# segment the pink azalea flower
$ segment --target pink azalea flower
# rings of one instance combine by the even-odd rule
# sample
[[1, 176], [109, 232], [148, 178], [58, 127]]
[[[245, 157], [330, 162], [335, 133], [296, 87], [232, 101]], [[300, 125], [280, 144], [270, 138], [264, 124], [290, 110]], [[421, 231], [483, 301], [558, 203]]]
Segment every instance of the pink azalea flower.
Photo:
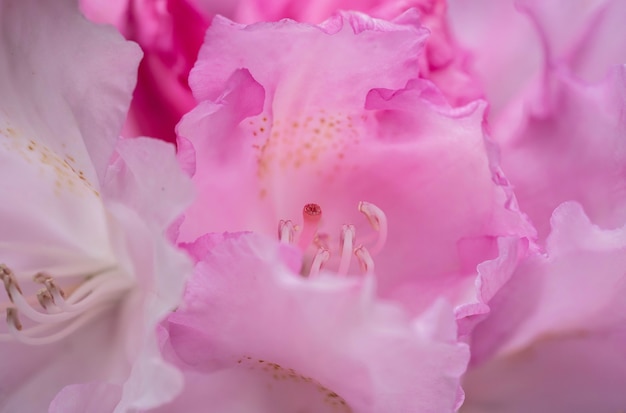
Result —
[[492, 300], [490, 317], [476, 329], [471, 338], [473, 362], [465, 381], [468, 397], [465, 412], [612, 412], [621, 410], [626, 404], [622, 389], [626, 381], [626, 360], [624, 352], [626, 320], [622, 297], [626, 283], [624, 271], [625, 192], [624, 95], [626, 66], [611, 67], [611, 63], [626, 60], [625, 43], [614, 37], [626, 12], [623, 2], [588, 2], [575, 6], [570, 2], [541, 2], [525, 1], [518, 3], [537, 29], [543, 63], [537, 71], [538, 80], [507, 100], [508, 107], [496, 117], [495, 137], [502, 143], [502, 166], [514, 186], [521, 207], [529, 216], [539, 231], [539, 244]]
[[181, 375], [161, 360], [153, 327], [175, 306], [182, 293], [184, 274], [191, 269], [186, 257], [170, 245], [163, 232], [189, 201], [191, 186], [177, 165], [172, 145], [144, 138], [130, 141], [117, 141], [134, 85], [140, 50], [122, 39], [113, 29], [96, 27], [82, 18], [72, 1], [1, 0], [0, 7], [1, 42], [0, 47], [0, 127], [1, 208], [0, 275], [7, 293], [0, 302], [7, 319], [0, 328], [0, 411], [5, 412], [124, 412], [136, 408], [149, 408], [170, 399], [181, 386]]
[[540, 113], [548, 101], [544, 94], [549, 91], [550, 68], [560, 65], [566, 65], [575, 77], [593, 84], [602, 80], [611, 66], [624, 63], [626, 56], [626, 37], [621, 35], [623, 17], [626, 13], [626, 4], [619, 0], [557, 0], [553, 1], [531, 0], [481, 0], [463, 1], [455, 0], [450, 2], [450, 27], [461, 46], [469, 50], [473, 62], [467, 68], [481, 82], [491, 106], [491, 124], [495, 139], [499, 140], [511, 134], [528, 112]]
[[626, 396], [623, 391], [626, 380], [626, 304], [623, 298], [626, 293], [626, 225], [613, 230], [602, 229], [592, 224], [579, 204], [571, 202], [559, 205], [552, 218], [552, 232], [548, 238], [545, 254], [533, 254], [521, 264], [509, 282], [492, 300], [490, 317], [476, 327], [471, 341], [473, 365], [463, 381], [467, 399], [461, 411], [465, 413], [560, 412], [619, 412], [626, 404]]
[[[354, 249], [363, 243], [376, 266], [379, 295], [400, 301], [412, 312], [422, 311], [443, 295], [457, 307], [459, 319], [486, 313], [486, 302], [510, 273], [525, 245], [519, 238], [534, 232], [520, 215], [483, 132], [484, 104], [479, 101], [453, 110], [430, 82], [414, 77], [426, 31], [408, 22], [416, 15], [409, 13], [396, 23], [375, 20], [360, 14], [342, 14], [316, 27], [289, 21], [243, 26], [219, 17], [214, 20], [189, 81], [200, 104], [182, 119], [178, 130], [183, 141], [189, 140], [197, 155], [194, 180], [199, 195], [181, 227], [181, 240], [191, 241], [207, 232], [252, 230], [276, 237], [297, 244], [305, 255], [304, 275], [317, 272], [323, 266], [340, 274], [359, 273], [358, 261], [370, 259], [353, 255]], [[476, 265], [485, 262], [478, 275], [479, 291], [475, 291]], [[304, 207], [309, 204], [313, 204], [313, 213]], [[472, 326], [462, 326], [462, 335]]]
[[182, 115], [196, 105], [187, 83], [187, 77], [196, 59], [204, 33], [215, 13], [228, 13], [228, 1], [201, 3], [207, 7], [202, 7], [196, 2], [185, 0], [160, 1], [144, 0], [80, 0], [81, 7], [86, 16], [95, 22], [114, 24], [126, 38], [138, 42], [144, 53], [144, 57], [139, 67], [138, 81], [123, 132], [124, 136], [151, 136], [174, 142], [174, 127]]
[[169, 335], [168, 345], [186, 376], [186, 386], [181, 396], [172, 403], [151, 412], [183, 411], [193, 413], [210, 409], [221, 412], [258, 412], [277, 413], [298, 411], [331, 412], [453, 412], [462, 399], [458, 384], [469, 355], [467, 346], [456, 342], [456, 326], [452, 308], [440, 302], [413, 320], [398, 306], [376, 300], [373, 272], [361, 277], [339, 277], [325, 270], [313, 277], [305, 278], [299, 275], [301, 251], [250, 233], [205, 236], [187, 247], [198, 261], [195, 274], [188, 284], [184, 304], [170, 316], [166, 325]]
[[446, 22], [446, 5], [444, 0], [417, 0], [403, 1], [375, 0], [338, 0], [319, 2], [305, 2], [297, 0], [210, 0], [206, 1], [178, 0], [151, 1], [141, 0], [81, 0], [83, 11], [93, 21], [113, 24], [129, 39], [138, 42], [145, 54], [139, 69], [138, 83], [124, 131], [125, 136], [147, 135], [174, 141], [174, 128], [182, 116], [196, 105], [187, 81], [203, 39], [204, 33], [215, 15], [222, 15], [241, 23], [252, 23], [262, 21], [277, 21], [288, 17], [302, 22], [320, 23], [338, 10], [355, 10], [365, 12], [373, 16], [388, 19], [394, 18], [410, 8], [415, 8], [420, 13], [420, 23], [431, 32], [424, 51], [419, 58], [420, 75], [436, 83], [451, 104], [455, 106], [463, 105], [481, 96], [481, 91], [465, 70], [465, 54], [458, 48], [449, 32]]
[[626, 42], [620, 37], [615, 42], [614, 31], [622, 28], [621, 20], [614, 16], [626, 16], [626, 8], [623, 2], [599, 1], [586, 3], [584, 7], [575, 6], [570, 2], [556, 2], [549, 8], [546, 3], [527, 0], [519, 3], [528, 19], [534, 23], [538, 37], [542, 39], [541, 50], [544, 63], [537, 72], [540, 76], [538, 81], [510, 101], [508, 109], [496, 121], [494, 136], [501, 145], [503, 168], [513, 184], [522, 210], [529, 215], [538, 230], [541, 239], [545, 239], [549, 231], [549, 219], [554, 209], [563, 202], [573, 200], [580, 202], [593, 222], [606, 228], [615, 228], [626, 222], [626, 214], [623, 210], [624, 157], [621, 142], [623, 134], [623, 67], [611, 69], [614, 63], [626, 63]]

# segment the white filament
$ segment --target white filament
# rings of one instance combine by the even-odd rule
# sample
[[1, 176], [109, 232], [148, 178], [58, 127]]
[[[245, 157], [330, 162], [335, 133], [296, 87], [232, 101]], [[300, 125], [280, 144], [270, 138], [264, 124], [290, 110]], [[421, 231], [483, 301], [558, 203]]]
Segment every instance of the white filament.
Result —
[[321, 248], [319, 248], [314, 258], [310, 268], [309, 277], [313, 277], [318, 275], [323, 265], [327, 262], [330, 257], [330, 254], [328, 250]]
[[378, 238], [375, 245], [371, 249], [371, 254], [377, 254], [382, 250], [386, 242], [388, 231], [388, 226], [386, 216], [380, 208], [373, 204], [362, 201], [359, 204], [358, 210], [365, 215], [373, 229], [378, 232]]
[[[0, 341], [14, 340], [27, 344], [36, 345], [52, 343], [63, 338], [101, 314], [106, 309], [111, 307], [130, 286], [129, 281], [108, 269], [87, 277], [66, 298], [64, 293], [55, 283], [53, 278], [41, 273], [34, 276], [34, 281], [41, 284], [46, 288], [37, 292], [36, 299], [25, 297], [11, 271], [5, 265], [0, 265], [0, 276], [4, 282], [7, 295], [12, 303], [10, 307], [6, 308], [8, 333], [0, 333]], [[19, 319], [20, 315], [36, 323], [23, 331]], [[40, 305], [42, 311], [38, 310], [36, 303]]]
[[342, 228], [342, 233], [340, 238], [340, 242], [341, 256], [339, 267], [337, 271], [338, 275], [346, 275], [348, 272], [350, 264], [354, 246], [355, 232], [355, 227], [352, 225], [344, 225]]

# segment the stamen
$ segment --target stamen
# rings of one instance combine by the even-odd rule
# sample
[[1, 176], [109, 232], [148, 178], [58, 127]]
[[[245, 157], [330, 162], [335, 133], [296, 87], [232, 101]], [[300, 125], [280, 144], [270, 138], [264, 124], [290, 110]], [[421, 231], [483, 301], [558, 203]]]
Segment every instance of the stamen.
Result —
[[374, 271], [374, 262], [370, 254], [367, 249], [363, 246], [359, 246], [353, 251], [359, 261], [362, 270], [367, 274], [372, 274]]
[[53, 334], [42, 336], [35, 336], [36, 333], [46, 333], [54, 328], [58, 328], [58, 325], [43, 324], [27, 329], [23, 330], [17, 314], [17, 310], [10, 308], [7, 309], [7, 322], [9, 329], [9, 334], [0, 334], [0, 342], [12, 339], [28, 345], [42, 345], [52, 343], [62, 339], [66, 337], [81, 327], [102, 314], [102, 313], [110, 307], [105, 305], [94, 309], [92, 311], [86, 312], [75, 318], [63, 328]]
[[12, 291], [17, 291], [20, 295], [22, 292], [17, 281], [14, 276], [13, 272], [4, 264], [0, 264], [0, 278], [2, 278], [9, 300], [12, 302], [14, 301]]
[[[365, 237], [356, 238], [356, 230], [354, 225], [348, 224], [342, 226], [339, 242], [339, 259], [337, 271], [337, 275], [347, 275], [350, 269], [353, 253], [357, 258], [363, 271], [369, 274], [374, 272], [374, 262], [371, 256], [381, 251], [385, 244], [388, 234], [388, 226], [387, 219], [383, 211], [376, 205], [363, 201], [358, 203], [358, 210], [365, 215], [370, 225], [376, 232]], [[289, 220], [280, 220], [278, 227], [278, 235], [280, 242], [293, 244], [294, 234], [299, 232], [298, 246], [305, 256], [307, 264], [311, 259], [311, 266], [309, 270], [309, 275], [317, 275], [323, 266], [335, 252], [330, 246], [336, 242], [331, 240], [327, 232], [319, 230], [322, 216], [322, 208], [317, 204], [311, 203], [305, 205], [303, 209], [303, 222], [301, 230]], [[369, 245], [375, 236], [376, 240], [373, 246], [366, 248], [364, 244]], [[56, 295], [52, 298], [57, 301]], [[303, 272], [307, 271], [306, 267]]]
[[343, 225], [340, 240], [341, 257], [339, 267], [337, 273], [340, 275], [346, 275], [348, 272], [350, 264], [354, 246], [355, 233], [355, 229], [354, 225]]
[[313, 260], [309, 274], [309, 277], [317, 276], [319, 273], [323, 265], [327, 262], [330, 257], [330, 254], [328, 250], [321, 248], [319, 248]]
[[45, 286], [52, 299], [53, 303], [60, 307], [60, 308], [65, 309], [65, 293], [54, 282], [52, 277], [44, 273], [38, 273], [33, 277], [35, 282], [42, 284]]
[[6, 319], [8, 324], [18, 330], [22, 330], [22, 325], [18, 317], [16, 308], [7, 308], [6, 313]]
[[371, 249], [373, 254], [379, 253], [383, 248], [386, 242], [388, 231], [387, 221], [386, 216], [382, 210], [373, 204], [364, 201], [360, 202], [358, 207], [359, 211], [365, 215], [373, 229], [378, 232], [378, 238], [376, 244]]
[[287, 243], [289, 244], [293, 243], [294, 237], [295, 231], [296, 233], [295, 227], [290, 219], [286, 221], [284, 220], [280, 220], [278, 228], [278, 235], [280, 243]]
[[[94, 318], [113, 305], [129, 287], [130, 281], [116, 274], [103, 275], [114, 268], [110, 268], [82, 278], [82, 282], [71, 287], [67, 295], [56, 283], [53, 277], [44, 273], [38, 273], [32, 278], [36, 282], [42, 284], [45, 288], [40, 290], [33, 296], [25, 297], [12, 271], [5, 264], [0, 264], [0, 276], [4, 283], [7, 294], [14, 306], [6, 308], [8, 333], [0, 333], [0, 341], [15, 340], [28, 344], [44, 344], [53, 342], [65, 337], [90, 320]], [[22, 331], [22, 325], [18, 315], [38, 324], [30, 326]], [[45, 311], [38, 310], [39, 306]]]
[[66, 321], [75, 317], [75, 315], [66, 311], [58, 313], [43, 313], [35, 310], [22, 294], [16, 294], [14, 289], [13, 294], [15, 309], [19, 311], [24, 316], [33, 321], [40, 323], [56, 323]]
[[50, 309], [54, 304], [53, 299], [49, 292], [45, 289], [44, 289], [37, 291], [37, 299], [40, 305], [46, 310]]
[[305, 251], [314, 239], [317, 232], [317, 229], [322, 216], [322, 208], [317, 204], [311, 203], [305, 205], [303, 209], [303, 226], [298, 243], [298, 247], [303, 251]]

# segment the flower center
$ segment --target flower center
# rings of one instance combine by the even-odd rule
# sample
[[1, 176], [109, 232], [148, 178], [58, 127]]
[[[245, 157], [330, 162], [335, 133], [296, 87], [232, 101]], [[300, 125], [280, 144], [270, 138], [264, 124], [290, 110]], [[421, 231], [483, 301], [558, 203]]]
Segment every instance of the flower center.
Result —
[[24, 294], [13, 271], [4, 264], [0, 264], [0, 278], [3, 282], [10, 303], [0, 303], [0, 308], [6, 311], [7, 332], [0, 332], [0, 341], [16, 341], [31, 345], [40, 345], [56, 342], [67, 336], [100, 315], [118, 301], [129, 286], [129, 280], [115, 273], [116, 268], [108, 268], [86, 276], [80, 277], [79, 281], [62, 289], [52, 276], [42, 272], [35, 274], [31, 279], [41, 288], [33, 294]]
[[302, 271], [303, 275], [316, 276], [334, 254], [338, 257], [337, 274], [344, 275], [348, 273], [353, 257], [357, 259], [364, 273], [372, 273], [374, 269], [374, 262], [372, 256], [381, 251], [386, 241], [387, 235], [387, 220], [383, 211], [373, 204], [366, 202], [360, 202], [357, 209], [366, 217], [371, 227], [377, 232], [376, 241], [368, 248], [362, 243], [357, 242], [355, 226], [351, 224], [342, 225], [339, 241], [339, 245], [335, 248], [328, 243], [329, 235], [319, 231], [319, 227], [322, 216], [322, 209], [317, 203], [306, 204], [303, 209], [301, 226], [295, 224], [290, 220], [280, 220], [278, 227], [278, 237], [281, 242], [297, 245], [305, 255], [305, 265]]

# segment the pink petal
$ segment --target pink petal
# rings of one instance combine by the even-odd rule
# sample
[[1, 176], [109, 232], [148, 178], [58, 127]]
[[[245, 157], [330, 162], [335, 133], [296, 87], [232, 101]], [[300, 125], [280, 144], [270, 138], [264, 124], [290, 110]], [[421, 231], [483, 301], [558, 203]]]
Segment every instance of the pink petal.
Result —
[[536, 27], [542, 39], [548, 63], [563, 62], [578, 76], [590, 82], [596, 82], [605, 77], [611, 66], [624, 63], [626, 56], [626, 30], [622, 24], [626, 11], [626, 3], [618, 0], [574, 0], [576, 1], [564, 0], [548, 2], [536, 0], [517, 0], [520, 10], [526, 12]]
[[513, 0], [454, 0], [449, 2], [450, 29], [460, 45], [471, 53], [467, 65], [473, 75], [479, 79], [490, 106], [490, 119], [497, 120], [504, 109], [521, 94], [525, 93], [530, 84], [536, 79], [542, 68], [542, 45], [541, 40], [530, 20], [516, 9]]
[[626, 402], [623, 391], [623, 386], [626, 381], [626, 361], [623, 350], [626, 340], [623, 333], [612, 332], [586, 336], [582, 334], [564, 335], [555, 338], [547, 337], [521, 352], [487, 364], [474, 370], [466, 376], [464, 384], [468, 399], [465, 406], [461, 409], [461, 413], [504, 413], [543, 412], [562, 413], [619, 412]]
[[530, 217], [537, 227], [541, 237], [545, 238], [549, 230], [548, 221], [555, 207], [565, 201], [574, 200], [582, 204], [586, 212], [594, 223], [606, 228], [614, 228], [626, 222], [626, 210], [622, 207], [626, 201], [625, 168], [626, 147], [623, 140], [624, 120], [622, 114], [624, 109], [623, 92], [626, 67], [622, 66], [612, 71], [611, 75], [600, 84], [593, 86], [586, 86], [573, 79], [568, 73], [553, 72], [546, 111], [539, 114], [530, 113], [526, 121], [519, 125], [518, 131], [502, 144], [502, 165], [514, 186], [520, 206]]
[[496, 139], [505, 139], [526, 116], [527, 110], [540, 111], [552, 99], [550, 85], [553, 68], [562, 66], [586, 82], [597, 82], [604, 78], [613, 65], [622, 64], [626, 56], [626, 37], [620, 33], [624, 29], [621, 23], [626, 13], [625, 3], [618, 0], [558, 0], [554, 1], [520, 0], [512, 1], [476, 0], [471, 2], [451, 1], [451, 28], [462, 46], [470, 50], [473, 57], [469, 70], [481, 80], [492, 108], [491, 118]]
[[106, 384], [91, 383], [87, 384], [70, 385], [64, 388], [51, 403], [48, 413], [108, 413], [113, 411], [119, 400], [121, 395], [121, 387], [113, 384]]
[[466, 377], [468, 412], [477, 411], [511, 412], [534, 411], [568, 412], [615, 411], [626, 403], [626, 398], [620, 388], [626, 380], [626, 358], [622, 350], [626, 342], [624, 331], [626, 307], [622, 298], [626, 290], [626, 279], [623, 269], [626, 264], [626, 226], [613, 230], [603, 230], [590, 222], [579, 204], [567, 202], [557, 208], [552, 219], [552, 232], [547, 241], [547, 255], [531, 255], [518, 269], [509, 282], [491, 302], [491, 316], [475, 329], [472, 338], [473, 359], [475, 364]]
[[[190, 84], [197, 100], [216, 99], [222, 91], [223, 85], [235, 69], [243, 67], [249, 70], [257, 82], [276, 93], [277, 109], [296, 111], [311, 104], [325, 103], [328, 108], [357, 101], [359, 95], [365, 94], [375, 81], [378, 87], [399, 88], [415, 73], [415, 63], [419, 49], [426, 36], [425, 30], [406, 25], [401, 25], [374, 19], [358, 14], [336, 15], [317, 27], [288, 21], [273, 23], [263, 23], [247, 26], [237, 24], [221, 17], [215, 18], [207, 34], [197, 62], [190, 76]], [[347, 74], [346, 70], [350, 70], [353, 92], [349, 95], [340, 95], [333, 92], [346, 81]], [[297, 107], [283, 107], [289, 103], [285, 101], [296, 93], [307, 97], [306, 101], [299, 103]], [[325, 53], [326, 60], [311, 60], [311, 52]], [[284, 45], [284, 49], [278, 54], [273, 46], [277, 41]], [[292, 83], [284, 82], [285, 75]], [[395, 60], [403, 64], [389, 64]], [[302, 76], [300, 82], [297, 76]]]
[[208, 236], [193, 248], [196, 256], [203, 256], [187, 288], [185, 304], [170, 316], [168, 323], [171, 343], [185, 369], [188, 385], [181, 398], [160, 411], [185, 407], [191, 411], [200, 411], [208, 406], [223, 412], [250, 410], [272, 412], [290, 411], [306, 405], [320, 412], [336, 402], [340, 412], [344, 403], [359, 412], [411, 411], [415, 412], [452, 411], [457, 401], [457, 381], [467, 356], [466, 347], [455, 342], [455, 322], [450, 307], [439, 302], [426, 316], [411, 321], [397, 306], [378, 302], [373, 298], [372, 279], [343, 278], [325, 274], [315, 279], [305, 279], [291, 272], [282, 262], [285, 247], [252, 234]]

